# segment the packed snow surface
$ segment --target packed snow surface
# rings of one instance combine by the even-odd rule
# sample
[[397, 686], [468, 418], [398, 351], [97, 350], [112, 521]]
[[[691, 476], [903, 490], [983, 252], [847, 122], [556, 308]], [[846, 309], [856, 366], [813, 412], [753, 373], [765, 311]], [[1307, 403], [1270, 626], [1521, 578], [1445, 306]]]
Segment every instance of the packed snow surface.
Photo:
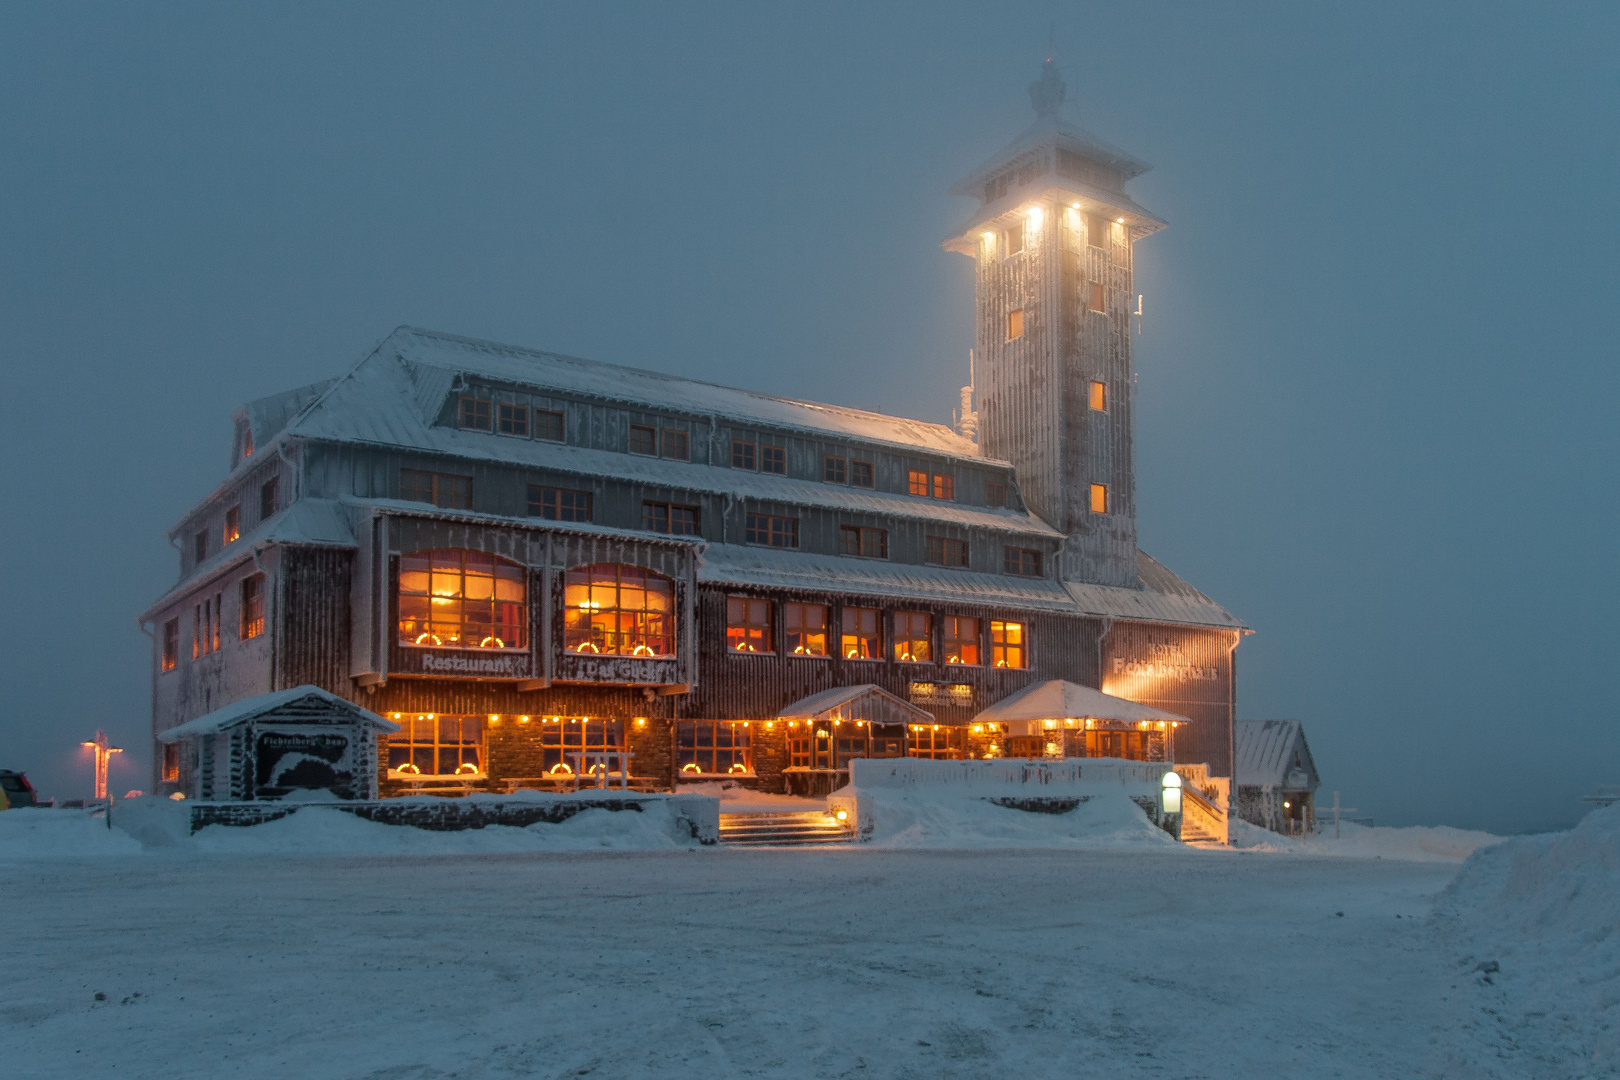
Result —
[[1501, 842], [1502, 838], [1493, 834], [1444, 826], [1372, 827], [1348, 823], [1341, 824], [1337, 838], [1331, 824], [1320, 826], [1317, 833], [1301, 837], [1283, 836], [1240, 820], [1232, 823], [1232, 845], [1242, 851], [1322, 855], [1347, 858], [1379, 858], [1460, 863], [1481, 848]]

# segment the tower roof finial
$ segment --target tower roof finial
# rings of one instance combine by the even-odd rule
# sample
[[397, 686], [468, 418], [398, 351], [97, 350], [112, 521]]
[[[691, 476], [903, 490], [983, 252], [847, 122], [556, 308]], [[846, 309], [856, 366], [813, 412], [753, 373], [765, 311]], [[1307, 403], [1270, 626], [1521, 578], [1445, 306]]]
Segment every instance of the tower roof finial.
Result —
[[1056, 120], [1066, 95], [1066, 85], [1057, 72], [1052, 48], [1049, 41], [1048, 56], [1043, 64], [1041, 77], [1030, 85], [1028, 89], [1032, 105], [1039, 119]]

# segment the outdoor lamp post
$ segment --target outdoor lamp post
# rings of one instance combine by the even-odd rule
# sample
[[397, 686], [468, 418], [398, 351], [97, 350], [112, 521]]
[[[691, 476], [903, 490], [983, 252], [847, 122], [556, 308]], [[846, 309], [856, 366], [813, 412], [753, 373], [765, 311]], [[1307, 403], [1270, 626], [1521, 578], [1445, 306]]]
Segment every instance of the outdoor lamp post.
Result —
[[103, 730], [98, 730], [94, 741], [84, 741], [81, 746], [95, 750], [95, 772], [94, 777], [95, 799], [102, 801], [107, 800], [108, 762], [112, 754], [123, 752], [121, 748], [111, 746], [108, 738]]
[[1172, 770], [1165, 773], [1162, 780], [1162, 813], [1167, 814], [1179, 814], [1182, 809], [1182, 780], [1178, 773]]

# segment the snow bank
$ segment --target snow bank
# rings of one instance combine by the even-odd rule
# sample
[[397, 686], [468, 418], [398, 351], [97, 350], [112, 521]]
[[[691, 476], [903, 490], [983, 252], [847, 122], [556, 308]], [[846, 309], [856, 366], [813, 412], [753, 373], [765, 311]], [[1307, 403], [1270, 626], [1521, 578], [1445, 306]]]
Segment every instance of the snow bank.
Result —
[[679, 789], [682, 794], [706, 795], [720, 800], [719, 812], [723, 814], [750, 813], [769, 813], [823, 811], [827, 808], [825, 798], [811, 798], [755, 791], [731, 781], [709, 781], [693, 784], [682, 784]]
[[139, 854], [142, 848], [140, 843], [118, 828], [108, 829], [106, 820], [85, 810], [24, 807], [0, 812], [0, 859], [44, 859]]
[[[861, 792], [862, 812], [872, 820], [871, 845], [890, 848], [997, 849], [1040, 848], [1103, 849], [1139, 848], [1187, 850], [1148, 819], [1144, 811], [1120, 789], [1100, 789], [1067, 813], [1029, 812], [992, 803], [976, 792], [920, 788], [878, 789]], [[1013, 794], [1027, 796], [1036, 793], [1021, 791]]]
[[1323, 831], [1307, 837], [1287, 837], [1236, 819], [1231, 826], [1231, 837], [1234, 848], [1252, 852], [1302, 854], [1367, 859], [1379, 858], [1421, 862], [1462, 862], [1479, 849], [1502, 842], [1502, 838], [1492, 834], [1443, 826], [1427, 827], [1370, 827], [1346, 823], [1341, 825], [1339, 838]]

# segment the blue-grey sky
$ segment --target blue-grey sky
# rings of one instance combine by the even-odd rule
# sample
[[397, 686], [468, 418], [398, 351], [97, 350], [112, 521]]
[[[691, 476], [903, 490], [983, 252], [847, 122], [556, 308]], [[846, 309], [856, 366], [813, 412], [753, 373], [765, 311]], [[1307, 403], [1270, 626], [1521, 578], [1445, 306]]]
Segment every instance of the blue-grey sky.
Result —
[[174, 581], [177, 560], [162, 534], [227, 468], [231, 409], [245, 400], [341, 372], [401, 322], [793, 395], [948, 421], [971, 339], [971, 266], [939, 243], [972, 209], [945, 191], [1031, 121], [1026, 93], [1051, 33], [1081, 123], [1156, 166], [1132, 190], [1172, 225], [1136, 249], [1146, 328], [1138, 343], [1138, 494], [1142, 545], [1256, 628], [1238, 653], [1240, 716], [1305, 718], [1325, 789], [1380, 820], [1524, 831], [1571, 823], [1593, 784], [1620, 781], [1616, 704], [1616, 306], [1620, 7], [1610, 4], [1182, 4], [446, 5], [8, 4], [0, 12], [0, 313], [7, 392], [1, 395], [0, 767], [25, 767], [49, 795], [86, 795], [90, 771], [76, 744], [102, 726], [131, 751], [112, 770], [115, 791], [146, 784], [150, 649], [132, 617]]

